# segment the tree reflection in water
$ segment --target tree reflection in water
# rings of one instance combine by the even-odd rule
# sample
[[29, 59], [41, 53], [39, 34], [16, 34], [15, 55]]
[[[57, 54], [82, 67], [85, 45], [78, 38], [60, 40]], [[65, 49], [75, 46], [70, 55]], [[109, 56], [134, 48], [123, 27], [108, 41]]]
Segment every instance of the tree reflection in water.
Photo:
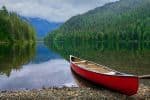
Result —
[[7, 74], [8, 78], [12, 70], [17, 70], [21, 69], [22, 65], [25, 64], [29, 63], [32, 58], [34, 57], [35, 53], [35, 44], [30, 44], [16, 45], [12, 45], [6, 44], [4, 45], [0, 45], [0, 74], [3, 75], [5, 74], [6, 76]]
[[149, 69], [150, 63], [149, 61], [150, 57], [150, 43], [148, 42], [123, 42], [119, 43], [107, 42], [108, 41], [102, 42], [87, 42], [77, 41], [75, 42], [59, 42], [47, 43], [48, 47], [52, 49], [54, 51], [61, 54], [65, 59], [68, 59], [70, 54], [85, 59], [93, 61], [100, 64], [105, 65], [122, 72], [138, 75], [149, 74], [150, 72], [150, 67]]

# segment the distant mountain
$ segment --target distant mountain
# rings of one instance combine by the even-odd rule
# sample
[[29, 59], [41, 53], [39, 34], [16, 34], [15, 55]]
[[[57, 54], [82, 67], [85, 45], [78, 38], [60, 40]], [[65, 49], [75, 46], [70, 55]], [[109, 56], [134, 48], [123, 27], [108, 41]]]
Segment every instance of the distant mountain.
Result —
[[35, 29], [37, 33], [37, 38], [41, 38], [40, 39], [45, 37], [47, 34], [47, 33], [52, 31], [56, 29], [61, 26], [62, 23], [49, 22], [46, 20], [38, 18], [33, 18], [21, 17], [24, 19], [28, 21]]
[[45, 40], [48, 41], [53, 41], [78, 40], [76, 41], [82, 40], [91, 41], [89, 40], [104, 41], [109, 41], [107, 40], [116, 41], [150, 41], [150, 0], [119, 0], [119, 1], [111, 3], [109, 3], [101, 7], [99, 7], [89, 11], [86, 13], [79, 15], [73, 17], [62, 25], [59, 29], [52, 32], [49, 35]]

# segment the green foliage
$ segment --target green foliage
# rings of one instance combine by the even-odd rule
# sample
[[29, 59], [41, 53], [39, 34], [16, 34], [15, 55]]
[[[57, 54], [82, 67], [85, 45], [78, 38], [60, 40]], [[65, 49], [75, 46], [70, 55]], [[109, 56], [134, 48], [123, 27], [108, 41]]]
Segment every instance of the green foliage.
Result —
[[57, 30], [49, 34], [45, 40], [48, 41], [57, 41], [55, 40], [63, 41], [67, 40], [71, 41], [76, 40], [87, 40], [106, 41], [150, 41], [150, 0], [120, 0], [120, 1], [112, 3], [107, 4], [103, 6], [90, 11], [82, 15], [80, 15], [73, 17], [69, 20]]
[[13, 43], [11, 42], [23, 41], [21, 42], [26, 41], [35, 41], [35, 32], [32, 26], [28, 23], [20, 18], [17, 14], [12, 12], [8, 12], [5, 6], [0, 10], [0, 42], [9, 42]]

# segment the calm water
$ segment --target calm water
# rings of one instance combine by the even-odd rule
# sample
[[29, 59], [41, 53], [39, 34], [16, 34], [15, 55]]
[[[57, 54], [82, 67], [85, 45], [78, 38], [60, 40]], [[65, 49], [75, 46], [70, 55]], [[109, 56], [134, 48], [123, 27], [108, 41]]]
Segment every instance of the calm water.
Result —
[[[0, 89], [3, 90], [8, 90], [25, 89], [29, 89], [47, 87], [59, 87], [66, 86], [68, 87], [73, 86], [77, 86], [75, 82], [70, 69], [69, 62], [63, 58], [58, 54], [52, 51], [45, 46], [43, 45], [45, 44], [39, 43], [41, 44], [37, 44], [37, 46], [30, 46], [30, 49], [27, 44], [27, 46], [21, 47], [19, 48], [18, 46], [14, 47], [6, 46], [0, 46]], [[15, 51], [14, 49], [15, 47]]]
[[144, 42], [146, 43], [138, 43], [134, 42], [124, 43], [125, 42], [120, 43], [102, 42], [96, 42], [88, 43], [82, 42], [66, 43], [61, 42], [57, 43], [53, 43], [56, 45], [49, 45], [49, 49], [50, 48], [54, 51], [60, 54], [65, 58], [68, 59], [68, 55], [74, 55], [84, 59], [87, 59], [95, 62], [109, 67], [117, 70], [122, 72], [131, 74], [138, 75], [150, 74], [150, 43]]
[[[79, 78], [71, 72], [68, 60], [67, 60], [70, 54], [102, 64], [110, 67], [119, 71], [136, 75], [139, 75], [150, 74], [150, 43], [106, 43], [102, 42], [86, 43], [82, 42], [66, 43], [60, 42], [58, 43], [48, 44], [47, 47], [42, 43], [38, 43], [35, 47], [35, 45], [24, 45], [20, 46], [14, 45], [15, 46], [9, 45], [0, 45], [0, 90], [8, 90], [25, 89], [29, 89], [47, 87], [60, 87], [65, 86], [69, 87], [74, 86], [83, 86], [82, 79]], [[145, 82], [144, 80], [144, 84], [150, 84], [150, 82]]]

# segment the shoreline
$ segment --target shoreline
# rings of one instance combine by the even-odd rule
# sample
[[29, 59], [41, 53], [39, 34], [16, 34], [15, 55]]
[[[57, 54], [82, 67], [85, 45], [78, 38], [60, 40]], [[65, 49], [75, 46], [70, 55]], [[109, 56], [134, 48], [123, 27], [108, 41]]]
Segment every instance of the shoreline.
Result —
[[100, 89], [92, 88], [82, 87], [84, 88], [75, 87], [67, 88], [69, 87], [57, 88], [49, 88], [39, 89], [27, 90], [9, 91], [1, 91], [0, 94], [0, 100], [21, 100], [19, 99], [27, 100], [29, 99], [32, 100], [51, 99], [59, 99], [57, 100], [63, 99], [67, 100], [74, 99], [72, 100], [81, 99], [93, 99], [91, 100], [104, 99], [108, 100], [111, 99], [119, 99], [121, 98], [123, 100], [129, 99], [135, 100], [139, 99], [146, 100], [150, 99], [150, 87], [145, 85], [141, 84], [139, 88], [139, 89], [138, 93], [132, 96], [128, 96], [121, 94], [117, 92], [112, 91], [105, 89]]

